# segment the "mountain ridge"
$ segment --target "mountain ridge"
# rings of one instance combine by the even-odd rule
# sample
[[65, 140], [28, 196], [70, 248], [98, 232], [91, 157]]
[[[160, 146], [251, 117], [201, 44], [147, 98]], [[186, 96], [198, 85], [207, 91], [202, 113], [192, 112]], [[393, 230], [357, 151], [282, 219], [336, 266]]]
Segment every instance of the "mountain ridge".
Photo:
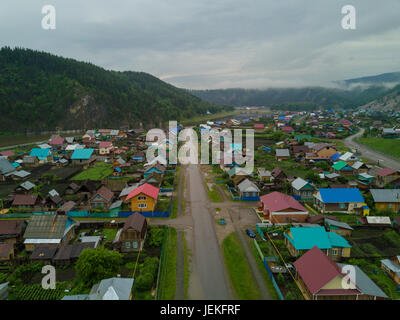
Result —
[[144, 72], [106, 70], [91, 63], [79, 61], [29, 49], [4, 47], [0, 51], [0, 114], [0, 128], [8, 132], [39, 131], [51, 130], [58, 128], [63, 130], [105, 127], [115, 127], [127, 125], [138, 128], [141, 122], [145, 127], [159, 126], [161, 122], [169, 120], [179, 120], [199, 115], [206, 114], [207, 110], [214, 112], [229, 107], [220, 107], [203, 101], [199, 98], [192, 95], [186, 90], [178, 88]]

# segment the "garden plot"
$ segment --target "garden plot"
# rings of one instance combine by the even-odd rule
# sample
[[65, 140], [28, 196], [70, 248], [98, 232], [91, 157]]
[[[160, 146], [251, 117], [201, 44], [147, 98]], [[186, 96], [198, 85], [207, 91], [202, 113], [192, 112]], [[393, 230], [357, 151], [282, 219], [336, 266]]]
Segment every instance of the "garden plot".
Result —
[[375, 257], [390, 257], [398, 255], [400, 251], [400, 235], [395, 231], [389, 228], [383, 230], [371, 229], [365, 229], [359, 228], [354, 230], [352, 235], [349, 241], [352, 246], [351, 257], [358, 257], [362, 258]]

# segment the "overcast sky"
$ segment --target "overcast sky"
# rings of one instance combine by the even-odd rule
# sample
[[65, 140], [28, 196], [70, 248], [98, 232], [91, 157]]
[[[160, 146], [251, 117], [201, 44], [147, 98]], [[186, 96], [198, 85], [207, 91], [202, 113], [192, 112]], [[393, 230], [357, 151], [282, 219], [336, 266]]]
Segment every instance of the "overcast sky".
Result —
[[[0, 46], [17, 46], [35, 49], [94, 63], [107, 69], [141, 71], [150, 73], [178, 87], [197, 89], [227, 88], [232, 87], [259, 88], [285, 86], [325, 85], [328, 81], [345, 79], [388, 72], [400, 71], [400, 0], [388, 0], [380, 2], [374, 0], [330, 1], [303, 0], [83, 0], [0, 0]], [[342, 17], [341, 8], [349, 3], [357, 9], [356, 30], [344, 30], [341, 26]], [[42, 6], [52, 4], [56, 9], [56, 30], [42, 30]]]

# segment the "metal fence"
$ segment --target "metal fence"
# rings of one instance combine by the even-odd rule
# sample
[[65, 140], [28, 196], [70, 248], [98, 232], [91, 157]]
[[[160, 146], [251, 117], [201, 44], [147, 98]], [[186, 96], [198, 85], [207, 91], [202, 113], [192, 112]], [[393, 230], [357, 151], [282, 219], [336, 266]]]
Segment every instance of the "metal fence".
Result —
[[265, 257], [261, 249], [258, 244], [258, 243], [254, 238], [254, 242], [253, 240], [256, 249], [259, 255], [261, 260], [262, 260], [266, 270], [267, 270], [268, 274], [277, 293], [280, 299], [281, 300], [285, 300], [276, 282], [272, 272], [269, 266], [268, 265], [268, 257]]

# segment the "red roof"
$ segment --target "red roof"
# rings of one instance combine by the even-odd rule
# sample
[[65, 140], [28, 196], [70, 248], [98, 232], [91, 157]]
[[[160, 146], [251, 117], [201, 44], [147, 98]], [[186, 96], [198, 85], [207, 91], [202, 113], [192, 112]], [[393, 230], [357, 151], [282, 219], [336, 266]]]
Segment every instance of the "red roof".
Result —
[[3, 151], [5, 152], [1, 152], [0, 155], [1, 156], [11, 157], [14, 156], [14, 152], [10, 151]]
[[385, 177], [386, 176], [396, 173], [396, 170], [394, 170], [390, 168], [386, 168], [382, 169], [376, 172], [377, 175]]
[[106, 201], [110, 202], [112, 199], [114, 195], [114, 194], [111, 190], [104, 186], [102, 186], [96, 193], [95, 195], [97, 195], [97, 194], [103, 197]]
[[352, 124], [349, 120], [345, 119], [342, 119], [340, 122], [345, 125], [349, 125]]
[[38, 195], [30, 195], [16, 194], [12, 204], [13, 206], [20, 205], [35, 205], [36, 202], [38, 198]]
[[99, 143], [99, 147], [102, 148], [108, 148], [112, 146], [112, 142], [108, 141], [102, 141]]
[[287, 132], [291, 132], [295, 130], [290, 126], [285, 126], [281, 128], [281, 130]]
[[[294, 263], [294, 265], [299, 275], [309, 290], [311, 294], [316, 294], [327, 284], [332, 280], [338, 276], [342, 275], [340, 267], [318, 248], [315, 246], [308, 251]], [[356, 293], [360, 293], [356, 290], [346, 290], [345, 293], [354, 293], [351, 291], [356, 291]], [[327, 290], [332, 294], [332, 290]]]
[[278, 212], [287, 209], [294, 209], [297, 211], [303, 212], [307, 212], [307, 209], [304, 207], [296, 200], [291, 196], [278, 192], [272, 192], [272, 193], [265, 195], [260, 198], [260, 200], [264, 205], [264, 210], [268, 210], [267, 209], [271, 212]]
[[264, 124], [254, 124], [254, 129], [263, 129], [264, 128]]
[[64, 138], [55, 138], [51, 140], [49, 144], [52, 145], [62, 145], [64, 142]]
[[126, 199], [127, 200], [128, 200], [142, 193], [154, 199], [156, 199], [158, 198], [159, 188], [153, 186], [147, 183], [144, 184], [136, 188], [130, 192]]

